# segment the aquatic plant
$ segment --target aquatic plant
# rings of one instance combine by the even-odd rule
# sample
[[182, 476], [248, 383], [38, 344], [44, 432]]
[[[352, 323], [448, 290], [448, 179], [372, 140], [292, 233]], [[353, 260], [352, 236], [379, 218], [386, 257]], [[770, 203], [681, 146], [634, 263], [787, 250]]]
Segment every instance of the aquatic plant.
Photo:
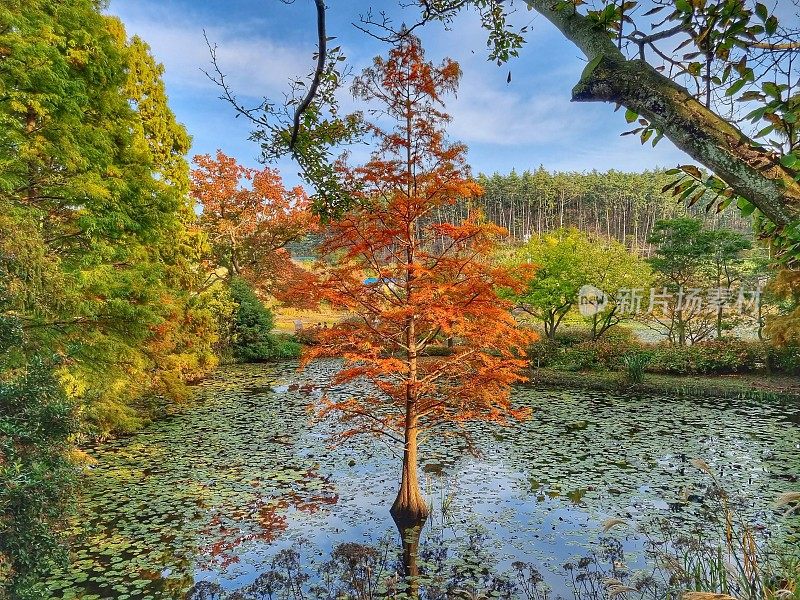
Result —
[[629, 352], [622, 357], [622, 363], [625, 370], [625, 375], [628, 382], [634, 385], [640, 384], [644, 381], [645, 369], [651, 359], [651, 355], [646, 352]]
[[[304, 536], [329, 558], [331, 548], [343, 542], [368, 543], [392, 528], [392, 558], [400, 551], [391, 520], [383, 508], [390, 503], [398, 480], [389, 449], [367, 436], [331, 449], [324, 442], [337, 421], [308, 423], [307, 404], [327, 385], [341, 363], [318, 361], [299, 374], [296, 362], [227, 366], [195, 389], [198, 406], [152, 425], [140, 434], [85, 449], [96, 461], [81, 480], [82, 503], [72, 531], [74, 541], [70, 568], [54, 570], [46, 580], [47, 598], [118, 599], [127, 593], [132, 599], [169, 600], [183, 597], [197, 580], [211, 580], [226, 589], [252, 583], [278, 552]], [[629, 522], [649, 522], [668, 513], [672, 529], [688, 534], [707, 524], [709, 507], [716, 504], [705, 473], [691, 467], [689, 456], [705, 455], [735, 498], [748, 497], [749, 503], [735, 503], [743, 518], [772, 527], [789, 506], [768, 507], [798, 474], [796, 406], [745, 400], [689, 401], [661, 396], [520, 387], [513, 391], [512, 402], [535, 410], [535, 418], [506, 427], [484, 422], [470, 423], [471, 449], [460, 436], [443, 435], [427, 438], [421, 470], [435, 512], [426, 527], [439, 525], [440, 501], [446, 515], [443, 525], [462, 540], [474, 520], [490, 526], [487, 541], [496, 557], [507, 557], [497, 572], [522, 587], [512, 561], [525, 563], [523, 577], [538, 579], [527, 568], [532, 566], [553, 588], [549, 598], [572, 594], [564, 584], [563, 563], [580, 564], [581, 553], [597, 551], [598, 523], [608, 515]], [[331, 397], [343, 399], [369, 389], [364, 381], [328, 387]], [[639, 542], [629, 541], [626, 558], [631, 570], [644, 569]], [[301, 558], [304, 564], [312, 546], [305, 545]]]
[[[795, 600], [800, 598], [800, 549], [792, 539], [776, 539], [771, 537], [769, 530], [747, 519], [739, 512], [736, 499], [725, 488], [719, 477], [707, 462], [701, 459], [692, 459], [691, 464], [706, 475], [710, 483], [706, 496], [714, 503], [707, 508], [705, 521], [690, 532], [681, 531], [666, 518], [644, 528], [642, 532], [648, 539], [647, 552], [651, 562], [660, 568], [653, 572], [662, 577], [661, 586], [667, 597], [698, 600], [733, 598], [737, 600]], [[776, 507], [790, 506], [788, 514], [800, 507], [800, 492], [787, 492], [779, 496]], [[625, 523], [615, 518], [606, 525], [608, 529]]]

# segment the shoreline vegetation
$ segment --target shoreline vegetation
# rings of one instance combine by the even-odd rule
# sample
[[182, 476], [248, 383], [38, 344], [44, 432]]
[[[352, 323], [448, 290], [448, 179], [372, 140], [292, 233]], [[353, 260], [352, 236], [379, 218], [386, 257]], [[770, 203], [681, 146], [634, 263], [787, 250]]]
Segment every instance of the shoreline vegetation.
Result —
[[[800, 379], [792, 373], [755, 371], [735, 373], [693, 373], [679, 374], [647, 372], [641, 382], [632, 383], [623, 368], [575, 368], [569, 365], [537, 365], [535, 356], [529, 356], [531, 362], [527, 375], [529, 380], [514, 387], [527, 387], [564, 388], [616, 392], [651, 393], [710, 399], [748, 399], [772, 401], [800, 401]], [[313, 343], [314, 323], [320, 322], [329, 323], [332, 315], [318, 318], [302, 317], [305, 323], [303, 331], [299, 336], [292, 335], [284, 329], [275, 329], [273, 334], [294, 348], [307, 347]], [[206, 377], [212, 377], [217, 370], [236, 364], [267, 364], [275, 362], [298, 360], [299, 354], [273, 356], [262, 360], [222, 360], [216, 370]], [[449, 353], [446, 345], [430, 347], [426, 358]], [[660, 349], [678, 350], [655, 344], [647, 344], [642, 346], [653, 351]], [[179, 403], [180, 408], [192, 408], [184, 403]], [[734, 339], [733, 344], [741, 342]], [[276, 312], [276, 321], [280, 318]]]
[[571, 372], [548, 367], [532, 367], [529, 382], [520, 385], [549, 389], [560, 388], [667, 395], [707, 399], [748, 399], [768, 401], [800, 401], [800, 382], [794, 377], [783, 375], [744, 374], [696, 375], [677, 375], [649, 374], [644, 382], [633, 384], [629, 383], [623, 372], [609, 372], [583, 371]]
[[[641, 333], [634, 324], [615, 328], [600, 340], [591, 340], [588, 328], [572, 322], [563, 327], [556, 340], [550, 340], [536, 328], [541, 338], [529, 348], [528, 381], [514, 386], [523, 387], [563, 388], [628, 393], [670, 395], [682, 398], [725, 399], [746, 399], [781, 402], [800, 401], [800, 349], [791, 346], [779, 351], [767, 342], [730, 337], [710, 340], [682, 347], [663, 342], [641, 341]], [[307, 348], [316, 343], [314, 334], [347, 318], [344, 313], [331, 310], [312, 311], [272, 306], [275, 326], [272, 335], [296, 344], [298, 348]], [[647, 354], [642, 381], [632, 382], [623, 363], [623, 357], [638, 353]], [[430, 346], [421, 359], [450, 354], [453, 349], [443, 340], [441, 344]], [[278, 360], [298, 360], [299, 355], [277, 357], [263, 362]], [[296, 333], [290, 332], [295, 322], [302, 322], [302, 328]], [[241, 362], [230, 360], [220, 362], [220, 367]]]
[[[550, 367], [538, 367], [531, 365], [529, 373], [529, 380], [514, 387], [528, 387], [562, 388], [619, 392], [673, 394], [678, 397], [715, 398], [725, 399], [742, 398], [763, 400], [800, 401], [800, 382], [797, 377], [781, 374], [762, 374], [756, 373], [740, 374], [691, 375], [648, 374], [645, 381], [635, 384], [630, 383], [622, 371], [568, 371]], [[250, 364], [268, 364], [273, 362], [297, 360], [297, 357], [280, 357], [264, 361], [256, 361]], [[218, 370], [233, 365], [246, 363], [232, 361], [220, 363]]]

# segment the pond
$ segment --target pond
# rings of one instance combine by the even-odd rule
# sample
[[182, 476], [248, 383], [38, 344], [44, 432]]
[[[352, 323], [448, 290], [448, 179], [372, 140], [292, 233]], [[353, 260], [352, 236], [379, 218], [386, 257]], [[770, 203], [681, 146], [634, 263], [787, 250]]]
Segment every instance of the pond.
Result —
[[[130, 437], [87, 449], [96, 461], [85, 477], [70, 569], [53, 575], [47, 583], [52, 598], [140, 599], [191, 598], [267, 598], [336, 597], [335, 585], [358, 588], [350, 597], [372, 598], [362, 581], [386, 580], [401, 559], [400, 536], [389, 514], [399, 475], [399, 461], [392, 448], [365, 436], [335, 446], [330, 439], [335, 423], [311, 423], [307, 410], [337, 365], [320, 361], [301, 373], [295, 363], [225, 367], [197, 388], [198, 405]], [[646, 569], [644, 529], [689, 530], [719, 508], [712, 479], [690, 462], [698, 457], [706, 461], [730, 495], [743, 519], [774, 535], [797, 535], [797, 521], [783, 520], [772, 502], [780, 492], [800, 489], [800, 410], [793, 406], [761, 405], [752, 401], [709, 401], [520, 387], [513, 392], [516, 403], [534, 408], [532, 420], [505, 428], [492, 424], [474, 424], [469, 445], [453, 434], [427, 440], [421, 445], [423, 484], [433, 511], [422, 531], [418, 560], [443, 597], [571, 597], [592, 595], [585, 589], [609, 575], [632, 580]], [[446, 593], [448, 577], [473, 595]], [[601, 523], [611, 517], [626, 521], [605, 534]], [[358, 386], [331, 389], [331, 394], [359, 394]], [[369, 573], [355, 583], [354, 571], [364, 567]]]

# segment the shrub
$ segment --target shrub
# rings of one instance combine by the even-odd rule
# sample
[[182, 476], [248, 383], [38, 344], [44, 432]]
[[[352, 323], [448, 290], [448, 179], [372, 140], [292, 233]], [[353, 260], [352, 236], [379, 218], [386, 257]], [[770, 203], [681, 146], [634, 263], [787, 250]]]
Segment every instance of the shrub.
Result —
[[554, 366], [562, 370], [571, 371], [580, 371], [597, 369], [602, 366], [597, 350], [593, 342], [584, 342], [571, 347], [562, 349], [553, 362]]
[[621, 328], [609, 331], [598, 340], [591, 340], [588, 330], [572, 328], [561, 330], [553, 341], [542, 336], [528, 348], [527, 354], [533, 366], [540, 367], [552, 366], [562, 370], [576, 371], [597, 369], [616, 370], [622, 367], [621, 358], [624, 353], [632, 349], [641, 349], [642, 345], [630, 330]]
[[274, 322], [272, 312], [261, 302], [247, 283], [239, 278], [234, 278], [230, 285], [230, 294], [237, 306], [233, 314], [233, 322], [231, 328], [231, 339], [233, 355], [236, 360], [244, 362], [256, 362], [295, 358], [299, 357], [302, 349], [300, 341], [289, 335], [276, 335], [272, 333]]
[[319, 344], [318, 330], [311, 328], [303, 328], [296, 331], [293, 337], [296, 342], [302, 345], [312, 346]]
[[560, 346], [556, 341], [541, 337], [529, 346], [527, 350], [527, 355], [533, 367], [548, 367], [557, 359]]
[[[541, 340], [531, 346], [528, 356], [540, 366], [549, 366], [568, 371], [601, 370], [623, 370], [628, 372], [631, 367], [629, 356], [635, 356], [647, 349], [647, 360], [641, 365], [647, 372], [682, 375], [723, 374], [750, 372], [763, 368], [766, 363], [766, 353], [763, 344], [734, 339], [712, 340], [685, 347], [664, 344], [651, 348], [628, 335], [623, 334], [604, 337], [595, 341], [582, 341], [565, 347], [553, 341]], [[800, 361], [796, 349], [772, 350], [770, 357], [774, 368], [783, 372], [791, 373], [800, 367]], [[636, 358], [634, 362], [641, 362], [644, 358]]]
[[624, 341], [634, 344], [638, 344], [640, 340], [634, 329], [627, 326], [619, 325], [620, 326], [615, 326], [609, 329], [603, 334], [601, 339]]
[[[70, 440], [78, 431], [76, 409], [68, 400], [52, 373], [51, 366], [36, 358], [17, 378], [0, 380], [0, 506], [3, 516], [0, 520], [0, 597], [15, 598], [19, 600], [50, 597], [41, 587], [42, 577], [52, 572], [56, 565], [66, 565], [66, 555], [62, 533], [67, 517], [72, 509], [77, 467], [70, 458], [72, 447]], [[0, 338], [0, 350], [6, 350]]]
[[640, 343], [623, 337], [619, 338], [609, 337], [608, 339], [604, 338], [594, 341], [584, 341], [564, 349], [553, 362], [562, 369], [575, 371], [599, 369], [606, 370], [618, 370], [623, 368], [622, 358], [625, 353], [632, 350], [637, 350], [642, 347]]
[[272, 358], [275, 359], [294, 359], [299, 358], [302, 353], [303, 347], [302, 343], [293, 336], [285, 334], [282, 334], [274, 336], [275, 344], [275, 349]]
[[800, 346], [794, 346], [774, 347], [772, 346], [767, 349], [770, 368], [774, 371], [790, 375], [800, 375]]
[[684, 348], [670, 345], [660, 345], [654, 349], [651, 356], [651, 360], [646, 371], [657, 373], [684, 375], [692, 373], [691, 361], [689, 355], [688, 348]]
[[749, 372], [756, 370], [764, 364], [765, 357], [761, 345], [736, 339], [724, 339], [707, 341], [684, 347], [662, 345], [654, 350], [651, 363], [648, 367], [648, 371], [659, 373], [684, 375], [691, 374], [727, 374]]
[[590, 332], [584, 328], [572, 328], [562, 327], [556, 332], [555, 341], [560, 347], [571, 347], [591, 340]]
[[276, 348], [276, 341], [271, 334], [274, 324], [273, 315], [258, 298], [247, 282], [240, 278], [233, 278], [230, 284], [230, 290], [231, 296], [237, 305], [233, 315], [232, 334], [232, 347], [234, 358], [246, 362], [256, 362], [273, 358]]

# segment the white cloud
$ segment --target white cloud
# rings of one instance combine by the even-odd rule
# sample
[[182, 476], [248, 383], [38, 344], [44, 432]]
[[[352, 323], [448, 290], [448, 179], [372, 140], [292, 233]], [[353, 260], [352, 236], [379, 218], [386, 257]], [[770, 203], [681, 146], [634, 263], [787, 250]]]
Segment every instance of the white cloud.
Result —
[[567, 97], [555, 94], [545, 94], [525, 96], [505, 90], [483, 86], [477, 83], [468, 82], [463, 86], [459, 99], [449, 102], [448, 109], [454, 120], [449, 130], [453, 138], [469, 143], [484, 143], [505, 146], [544, 144], [560, 138], [572, 139], [580, 135], [583, 125], [579, 116], [572, 110]]
[[[688, 159], [665, 139], [655, 150], [629, 137], [617, 137], [626, 127], [621, 115], [615, 115], [609, 105], [570, 104], [570, 90], [579, 77], [582, 66], [577, 50], [544, 20], [537, 17], [520, 58], [500, 68], [486, 61], [485, 34], [474, 15], [464, 14], [449, 33], [434, 25], [420, 30], [430, 59], [437, 62], [447, 55], [460, 62], [464, 74], [458, 97], [449, 99], [447, 110], [455, 119], [448, 130], [452, 138], [469, 144], [475, 172], [532, 168], [542, 164], [551, 169], [573, 170], [606, 169], [635, 170], [659, 165], [670, 166]], [[211, 152], [219, 146], [249, 165], [258, 157], [258, 147], [247, 139], [250, 124], [233, 118], [233, 110], [218, 98], [218, 89], [200, 70], [211, 66], [203, 33], [204, 26], [211, 42], [218, 45], [218, 60], [232, 87], [246, 102], [266, 96], [281, 101], [289, 80], [307, 74], [313, 66], [313, 23], [294, 23], [290, 31], [279, 29], [287, 14], [262, 11], [263, 18], [219, 18], [229, 14], [202, 13], [200, 4], [146, 0], [113, 0], [110, 11], [121, 16], [130, 35], [138, 34], [151, 45], [155, 57], [166, 66], [165, 81], [179, 119], [187, 124], [195, 140], [194, 152]], [[357, 75], [374, 54], [385, 52], [387, 48], [348, 26], [337, 32]], [[344, 112], [362, 107], [344, 89], [339, 96]], [[296, 183], [296, 166], [287, 161], [280, 165], [288, 182]], [[367, 148], [354, 148], [353, 162], [367, 158]], [[519, 24], [527, 24], [528, 14], [524, 11], [518, 16]], [[513, 83], [506, 85], [507, 71], [512, 70]], [[310, 18], [311, 12], [304, 9], [298, 18]]]
[[204, 28], [209, 41], [217, 46], [218, 63], [233, 89], [239, 94], [253, 97], [278, 96], [287, 90], [288, 81], [313, 69], [312, 48], [299, 47], [263, 37], [256, 37], [249, 29], [233, 27], [206, 27], [193, 16], [163, 7], [148, 11], [138, 10], [123, 3], [113, 5], [122, 16], [129, 35], [137, 34], [149, 44], [156, 59], [165, 65], [165, 77], [168, 87], [177, 86], [206, 90], [217, 89], [201, 70], [211, 71], [209, 50], [204, 39]]

